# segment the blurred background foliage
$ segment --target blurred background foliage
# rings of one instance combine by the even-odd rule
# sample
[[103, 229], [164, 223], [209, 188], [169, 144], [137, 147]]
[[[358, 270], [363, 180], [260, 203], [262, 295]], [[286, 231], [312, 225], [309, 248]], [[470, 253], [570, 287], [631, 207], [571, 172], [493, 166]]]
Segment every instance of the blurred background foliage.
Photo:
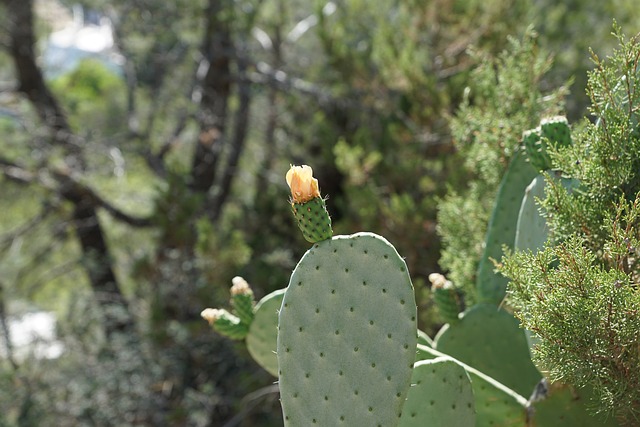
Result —
[[[571, 121], [587, 114], [586, 73], [591, 67], [588, 48], [605, 57], [617, 43], [610, 33], [615, 19], [629, 35], [640, 31], [640, 12], [633, 0], [584, 1], [430, 0], [333, 1], [237, 0], [110, 0], [62, 1], [63, 8], [79, 4], [112, 22], [119, 61], [116, 69], [94, 59], [83, 61], [63, 75], [49, 76], [38, 61], [46, 39], [58, 23], [46, 7], [28, 0], [0, 0], [0, 160], [3, 207], [0, 211], [0, 314], [3, 321], [36, 308], [54, 312], [64, 352], [58, 358], [16, 357], [2, 334], [5, 357], [0, 362], [0, 426], [70, 425], [275, 426], [283, 424], [273, 378], [252, 362], [243, 346], [215, 336], [198, 314], [206, 306], [225, 306], [232, 276], [245, 276], [259, 297], [286, 285], [292, 268], [307, 248], [290, 216], [284, 175], [290, 163], [312, 165], [328, 202], [337, 234], [367, 230], [386, 236], [407, 260], [420, 304], [420, 327], [432, 335], [439, 325], [429, 299], [427, 275], [453, 268], [473, 274], [475, 256], [496, 185], [519, 133], [537, 123], [542, 112], [558, 111], [563, 104]], [[518, 129], [503, 129], [504, 141], [482, 141], [474, 137], [500, 122], [504, 114]], [[448, 242], [442, 259], [438, 228], [469, 232], [468, 242]], [[513, 61], [509, 77], [491, 74], [500, 61]], [[435, 226], [439, 206], [444, 206], [442, 225]], [[455, 281], [471, 281], [464, 274]]]

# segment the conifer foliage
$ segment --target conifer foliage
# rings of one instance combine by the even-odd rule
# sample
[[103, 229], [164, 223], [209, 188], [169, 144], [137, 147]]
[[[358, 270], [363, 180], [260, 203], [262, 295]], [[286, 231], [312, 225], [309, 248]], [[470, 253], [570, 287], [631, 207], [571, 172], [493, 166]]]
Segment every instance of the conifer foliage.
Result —
[[509, 299], [523, 325], [540, 339], [534, 347], [534, 357], [553, 379], [560, 379], [578, 386], [592, 388], [599, 400], [601, 410], [611, 412], [623, 423], [636, 426], [640, 417], [640, 391], [637, 386], [640, 381], [640, 264], [637, 259], [640, 240], [640, 135], [638, 128], [640, 94], [637, 89], [640, 53], [640, 40], [636, 37], [627, 40], [616, 27], [620, 47], [608, 59], [602, 60], [593, 54], [595, 69], [590, 73], [588, 90], [592, 103], [591, 111], [597, 120], [584, 123], [571, 146], [556, 149], [552, 154], [553, 160], [565, 174], [580, 181], [580, 188], [569, 192], [549, 179], [550, 191], [541, 203], [551, 234], [545, 249], [537, 253], [526, 252], [510, 253], [503, 259], [502, 272], [511, 279]]

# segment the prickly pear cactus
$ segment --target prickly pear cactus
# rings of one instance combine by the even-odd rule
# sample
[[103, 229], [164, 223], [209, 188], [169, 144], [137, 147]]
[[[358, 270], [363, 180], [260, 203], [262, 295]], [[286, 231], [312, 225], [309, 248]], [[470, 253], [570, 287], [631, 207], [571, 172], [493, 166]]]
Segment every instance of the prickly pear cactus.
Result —
[[382, 237], [369, 233], [359, 233], [351, 236], [339, 236], [315, 244], [302, 258], [293, 273], [280, 310], [277, 350], [281, 402], [286, 426], [379, 426], [390, 427], [398, 424], [403, 404], [409, 388], [416, 348], [416, 307], [413, 288], [406, 265], [393, 246]]
[[550, 144], [561, 146], [567, 146], [571, 144], [571, 131], [566, 117], [562, 116], [556, 116], [543, 119], [537, 128], [527, 131], [523, 135], [523, 142], [530, 162], [537, 171], [544, 171], [552, 169], [553, 165], [547, 149]]
[[523, 330], [519, 327], [519, 323], [513, 316], [502, 309], [490, 304], [479, 304], [466, 311], [458, 323], [445, 325], [438, 333], [434, 339], [434, 345], [435, 349], [471, 366], [490, 376], [521, 395], [529, 395], [541, 378], [541, 376], [531, 361], [528, 347]]
[[429, 279], [432, 285], [431, 289], [434, 302], [443, 321], [450, 323], [454, 323], [458, 321], [458, 317], [461, 311], [461, 298], [456, 287], [442, 275], [438, 273], [433, 273], [429, 275]]
[[531, 402], [531, 414], [536, 426], [568, 426], [591, 427], [619, 427], [620, 424], [612, 417], [602, 413], [598, 414], [593, 414], [593, 396], [590, 390], [586, 389], [574, 389], [566, 385], [553, 384], [545, 390], [544, 396], [539, 396]]
[[407, 400], [404, 406], [399, 427], [448, 426], [471, 427], [476, 426], [476, 419], [474, 407], [474, 397], [470, 379], [463, 367], [446, 357], [439, 357], [435, 359], [420, 361], [415, 364], [412, 379], [412, 386], [408, 393]]
[[330, 238], [333, 233], [331, 225], [331, 220], [327, 212], [324, 199], [317, 197], [305, 203], [292, 203], [292, 211], [300, 229], [305, 239], [312, 243], [318, 242]]
[[249, 326], [241, 321], [241, 319], [228, 311], [224, 309], [216, 309], [208, 308], [202, 311], [201, 316], [206, 320], [207, 320], [213, 329], [220, 334], [234, 340], [241, 340], [245, 338], [248, 332]]
[[[476, 427], [515, 427], [528, 426], [527, 419], [527, 399], [484, 373], [458, 360], [447, 356], [447, 359], [451, 360], [463, 368], [469, 376], [474, 396], [474, 407], [476, 414]], [[444, 354], [427, 346], [417, 345], [417, 360], [430, 360], [436, 358], [443, 358]], [[456, 423], [443, 424], [443, 426], [450, 426], [457, 425]], [[544, 427], [556, 427], [550, 425]], [[426, 423], [422, 425], [432, 425]]]
[[278, 365], [276, 353], [277, 343], [278, 311], [279, 312], [284, 295], [285, 289], [281, 289], [273, 292], [262, 298], [255, 307], [254, 314], [254, 318], [250, 326], [246, 339], [247, 348], [254, 360], [267, 371], [276, 377], [278, 376]]
[[249, 331], [249, 327], [253, 319], [254, 296], [253, 292], [248, 284], [242, 277], [237, 276], [232, 279], [231, 296], [231, 304], [233, 307], [233, 312], [222, 309], [207, 308], [201, 312], [201, 316], [208, 321], [214, 330], [220, 334], [226, 336], [231, 339], [238, 340], [244, 339]]
[[507, 279], [503, 276], [495, 272], [494, 260], [501, 260], [503, 253], [503, 246], [513, 247], [516, 230], [518, 214], [525, 189], [537, 174], [535, 170], [526, 159], [522, 151], [518, 151], [514, 155], [501, 183], [488, 228], [485, 243], [485, 248], [478, 267], [476, 287], [479, 301], [499, 305], [502, 301], [506, 293]]
[[548, 232], [546, 220], [539, 210], [537, 199], [543, 200], [545, 196], [545, 179], [544, 175], [538, 175], [527, 187], [521, 205], [519, 213], [515, 239], [514, 249], [519, 250], [530, 250], [535, 251], [542, 249], [548, 237]]
[[418, 329], [417, 334], [417, 343], [431, 347], [433, 344], [433, 340], [423, 331]]
[[[516, 250], [528, 250], [535, 252], [542, 249], [547, 241], [549, 233], [545, 217], [540, 210], [539, 200], [545, 200], [545, 192], [548, 185], [547, 180], [547, 176], [539, 174], [526, 189], [521, 205], [519, 213], [514, 248]], [[575, 179], [563, 177], [559, 171], [550, 171], [548, 176], [561, 185], [570, 192], [579, 187], [580, 182]], [[525, 330], [525, 334], [530, 351], [533, 351], [533, 347], [538, 343], [539, 338], [529, 330]], [[542, 366], [536, 365], [542, 371], [546, 370]]]
[[562, 146], [569, 146], [572, 142], [570, 126], [569, 126], [567, 118], [564, 116], [552, 116], [554, 117], [543, 118], [540, 123], [541, 135], [550, 142]]
[[254, 315], [254, 309], [255, 301], [253, 292], [245, 279], [239, 276], [237, 276], [232, 279], [232, 286], [230, 290], [231, 296], [231, 305], [233, 306], [234, 312], [244, 324], [249, 325], [252, 323]]
[[563, 177], [560, 171], [551, 171], [546, 175], [538, 175], [529, 185], [526, 189], [521, 205], [518, 217], [514, 249], [519, 250], [530, 250], [534, 252], [542, 249], [548, 238], [548, 230], [545, 217], [542, 213], [538, 200], [544, 200], [546, 196], [547, 180], [547, 176], [556, 183], [562, 186], [570, 193], [580, 186], [580, 181], [576, 179]]
[[325, 200], [321, 197], [318, 185], [317, 179], [313, 177], [313, 171], [311, 167], [307, 165], [301, 166], [292, 166], [286, 175], [286, 180], [291, 190], [291, 206], [293, 214], [304, 237], [309, 242], [314, 243], [331, 238], [333, 232], [331, 226], [331, 220], [326, 208]]
[[[468, 371], [471, 378], [473, 390], [475, 398], [476, 418], [476, 426], [481, 427], [515, 427], [528, 426], [527, 420], [526, 399], [494, 379], [470, 368]], [[546, 427], [558, 427], [550, 425]], [[540, 425], [537, 427], [544, 427]]]
[[527, 155], [529, 161], [535, 169], [539, 171], [548, 169], [548, 167], [551, 163], [551, 160], [545, 150], [543, 150], [543, 145], [541, 139], [539, 127], [525, 131], [522, 136], [522, 139]]

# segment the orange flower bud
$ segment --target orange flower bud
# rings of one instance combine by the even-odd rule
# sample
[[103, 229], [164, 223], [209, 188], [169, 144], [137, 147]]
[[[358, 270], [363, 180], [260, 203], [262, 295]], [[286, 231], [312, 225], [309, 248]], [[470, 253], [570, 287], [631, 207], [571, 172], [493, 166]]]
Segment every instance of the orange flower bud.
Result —
[[286, 175], [286, 180], [291, 190], [292, 198], [293, 202], [301, 204], [320, 196], [317, 179], [313, 178], [313, 172], [311, 167], [306, 165], [300, 166], [292, 166]]

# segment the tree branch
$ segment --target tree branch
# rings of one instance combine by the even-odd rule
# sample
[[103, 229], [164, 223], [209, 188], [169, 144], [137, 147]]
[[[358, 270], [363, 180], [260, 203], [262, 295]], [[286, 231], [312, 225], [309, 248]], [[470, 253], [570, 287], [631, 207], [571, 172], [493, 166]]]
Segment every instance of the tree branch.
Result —
[[0, 251], [4, 251], [10, 247], [14, 240], [23, 236], [33, 230], [47, 218], [52, 212], [51, 206], [47, 203], [43, 203], [42, 208], [40, 212], [23, 223], [0, 237]]
[[37, 179], [37, 175], [29, 171], [25, 168], [9, 160], [0, 157], [0, 167], [4, 176], [8, 179], [14, 182], [21, 184], [29, 184], [35, 182]]
[[[151, 219], [133, 216], [124, 212], [106, 200], [98, 194], [90, 187], [76, 180], [68, 173], [57, 171], [42, 171], [38, 173], [31, 172], [25, 167], [7, 159], [0, 157], [0, 168], [1, 172], [6, 178], [11, 180], [20, 184], [31, 184], [36, 183], [49, 190], [62, 194], [67, 193], [69, 188], [73, 188], [75, 193], [81, 193], [85, 195], [85, 203], [89, 202], [96, 209], [101, 208], [108, 212], [115, 219], [136, 227], [148, 227], [152, 225]], [[53, 186], [54, 181], [58, 183], [59, 187]]]
[[112, 217], [135, 227], [147, 227], [152, 225], [151, 218], [142, 218], [133, 216], [122, 211], [107, 201], [99, 195], [90, 187], [74, 179], [71, 175], [60, 172], [53, 172], [52, 175], [60, 185], [57, 191], [64, 195], [69, 200], [78, 202], [80, 200], [83, 205], [90, 206], [95, 209], [101, 208], [108, 212]]

